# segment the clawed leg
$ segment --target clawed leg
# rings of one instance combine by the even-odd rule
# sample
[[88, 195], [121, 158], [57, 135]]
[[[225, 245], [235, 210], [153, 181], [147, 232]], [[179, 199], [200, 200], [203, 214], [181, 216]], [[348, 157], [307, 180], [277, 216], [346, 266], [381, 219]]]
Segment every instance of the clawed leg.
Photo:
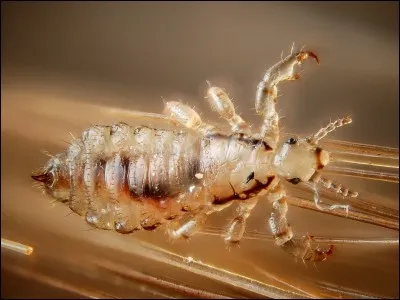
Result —
[[334, 245], [330, 245], [328, 249], [322, 249], [320, 248], [312, 249], [311, 244], [312, 239], [313, 241], [313, 236], [305, 236], [302, 238], [294, 238], [290, 240], [281, 246], [285, 251], [297, 258], [301, 258], [304, 261], [326, 261], [327, 257], [333, 254]]
[[332, 244], [328, 249], [322, 249], [318, 248], [314, 249], [311, 246], [312, 236], [307, 236], [300, 238], [293, 237], [293, 232], [286, 218], [288, 207], [286, 200], [286, 194], [281, 183], [268, 195], [268, 199], [273, 202], [273, 211], [269, 220], [269, 224], [271, 231], [274, 236], [276, 245], [279, 246], [289, 254], [304, 261], [324, 261], [327, 257], [333, 253], [333, 248]]
[[246, 200], [240, 201], [237, 211], [237, 215], [230, 223], [224, 236], [225, 242], [231, 244], [236, 244], [240, 241], [243, 236], [245, 229], [246, 225], [246, 221], [249, 216], [256, 205], [258, 201], [258, 197], [256, 197]]
[[272, 148], [274, 148], [279, 138], [279, 130], [278, 125], [279, 117], [275, 107], [278, 91], [277, 85], [282, 81], [289, 80], [296, 80], [300, 78], [299, 73], [295, 73], [295, 66], [299, 65], [306, 59], [310, 57], [314, 58], [319, 63], [318, 57], [312, 52], [302, 50], [294, 53], [292, 48], [291, 54], [267, 70], [262, 80], [257, 87], [256, 99], [255, 104], [256, 112], [265, 118], [260, 131], [261, 135]]
[[207, 93], [207, 98], [212, 109], [212, 110], [216, 112], [224, 119], [230, 124], [232, 132], [235, 133], [239, 133], [250, 134], [250, 128], [248, 124], [237, 114], [236, 114], [234, 106], [232, 101], [227, 94], [222, 88], [216, 87], [211, 86], [210, 82], [208, 82], [209, 86]]

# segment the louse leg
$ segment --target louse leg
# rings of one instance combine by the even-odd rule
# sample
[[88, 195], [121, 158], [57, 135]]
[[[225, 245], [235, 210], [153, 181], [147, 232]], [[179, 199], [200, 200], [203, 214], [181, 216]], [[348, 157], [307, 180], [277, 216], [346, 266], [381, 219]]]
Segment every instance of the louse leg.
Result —
[[202, 205], [193, 211], [185, 214], [180, 218], [176, 220], [171, 222], [167, 230], [168, 235], [173, 239], [183, 238], [188, 239], [196, 233], [203, 227], [206, 222], [208, 216], [215, 212], [220, 211], [228, 207], [232, 204], [232, 201], [225, 204], [216, 206], [217, 205]]
[[323, 261], [327, 259], [327, 257], [333, 253], [333, 244], [327, 249], [315, 248], [314, 250], [311, 246], [312, 236], [305, 236], [301, 238], [293, 237], [293, 232], [286, 218], [288, 207], [286, 200], [286, 193], [280, 183], [277, 187], [268, 194], [268, 200], [273, 202], [273, 210], [269, 219], [269, 225], [272, 233], [275, 239], [275, 244], [297, 259], [301, 259], [303, 261]]
[[263, 78], [257, 88], [255, 106], [257, 114], [263, 116], [264, 120], [260, 132], [262, 138], [274, 149], [279, 139], [279, 117], [275, 107], [278, 94], [278, 90], [277, 86], [281, 81], [290, 80], [296, 80], [300, 78], [298, 73], [294, 73], [295, 66], [299, 65], [306, 59], [310, 57], [315, 59], [319, 63], [318, 57], [313, 52], [300, 50], [302, 51], [293, 52], [293, 47], [291, 53], [285, 58], [267, 70]]
[[244, 232], [245, 232], [246, 222], [247, 219], [256, 205], [258, 201], [258, 197], [254, 197], [247, 200], [243, 200], [239, 202], [239, 205], [237, 211], [237, 215], [230, 223], [225, 233], [224, 238], [225, 242], [231, 244], [238, 244], [243, 236]]
[[221, 118], [225, 119], [229, 124], [233, 133], [239, 133], [250, 134], [250, 128], [248, 124], [237, 114], [236, 114], [234, 106], [232, 101], [227, 94], [223, 89], [219, 87], [212, 87], [208, 81], [209, 87], [207, 94], [207, 98], [210, 105], [213, 111], [217, 112]]
[[167, 232], [169, 236], [173, 239], [183, 238], [187, 239], [194, 235], [205, 223], [208, 215], [212, 212], [212, 207], [207, 205], [203, 205], [191, 212], [188, 212], [182, 216], [178, 219], [171, 222], [168, 226]]
[[215, 132], [215, 128], [213, 126], [205, 124], [202, 120], [200, 116], [192, 108], [177, 101], [170, 101], [165, 103], [165, 107], [163, 113], [171, 118], [175, 122], [184, 126], [188, 128], [199, 132], [202, 134], [209, 134]]

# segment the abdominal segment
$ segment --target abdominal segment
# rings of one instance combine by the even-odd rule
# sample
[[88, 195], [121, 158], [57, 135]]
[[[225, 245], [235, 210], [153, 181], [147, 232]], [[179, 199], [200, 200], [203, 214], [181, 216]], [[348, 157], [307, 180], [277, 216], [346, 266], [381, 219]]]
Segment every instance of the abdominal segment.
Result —
[[104, 126], [91, 127], [83, 133], [82, 139], [76, 139], [66, 152], [65, 169], [70, 185], [70, 192], [69, 207], [75, 212], [85, 217], [87, 222], [99, 228], [106, 229], [113, 229], [122, 233], [128, 233], [140, 229], [152, 230], [166, 221], [175, 218], [182, 213], [184, 201], [181, 201], [196, 183], [195, 175], [198, 171], [199, 165], [199, 152], [200, 142], [196, 136], [185, 133], [152, 129], [144, 126], [133, 128], [123, 123], [119, 123], [110, 127]]

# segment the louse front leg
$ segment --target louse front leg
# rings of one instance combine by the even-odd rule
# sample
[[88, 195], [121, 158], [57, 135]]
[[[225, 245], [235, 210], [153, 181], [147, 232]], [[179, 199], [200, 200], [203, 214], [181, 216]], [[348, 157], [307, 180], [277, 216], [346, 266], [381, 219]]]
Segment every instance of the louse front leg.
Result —
[[286, 193], [281, 183], [277, 187], [268, 194], [268, 200], [273, 202], [273, 210], [269, 219], [269, 225], [272, 233], [275, 239], [275, 244], [296, 258], [305, 261], [323, 261], [327, 259], [327, 257], [333, 253], [333, 244], [327, 249], [315, 248], [314, 250], [311, 246], [312, 236], [305, 236], [301, 238], [293, 237], [293, 232], [286, 218], [288, 207], [286, 200]]
[[216, 131], [213, 125], [209, 125], [204, 123], [198, 113], [188, 106], [181, 103], [177, 101], [170, 101], [165, 103], [165, 107], [163, 113], [169, 117], [175, 122], [185, 127], [199, 132], [204, 135], [212, 133]]
[[236, 114], [234, 106], [232, 101], [227, 94], [222, 88], [213, 86], [208, 82], [209, 86], [207, 93], [207, 98], [210, 105], [213, 111], [217, 112], [221, 118], [225, 119], [229, 124], [233, 133], [239, 133], [250, 134], [250, 128], [248, 124], [237, 114]]
[[225, 233], [224, 238], [225, 242], [229, 244], [238, 244], [243, 236], [244, 232], [245, 232], [246, 222], [252, 211], [256, 205], [258, 201], [258, 196], [245, 200], [239, 200], [239, 205], [237, 209], [237, 214], [235, 218], [231, 221]]
[[278, 94], [278, 90], [277, 86], [281, 81], [290, 80], [296, 80], [300, 78], [298, 73], [295, 73], [295, 66], [299, 65], [306, 59], [310, 57], [314, 58], [319, 63], [318, 57], [313, 52], [305, 51], [293, 52], [292, 48], [291, 54], [267, 70], [263, 78], [257, 88], [255, 106], [257, 114], [262, 115], [264, 119], [260, 132], [261, 137], [274, 149], [279, 139], [279, 117], [275, 107]]

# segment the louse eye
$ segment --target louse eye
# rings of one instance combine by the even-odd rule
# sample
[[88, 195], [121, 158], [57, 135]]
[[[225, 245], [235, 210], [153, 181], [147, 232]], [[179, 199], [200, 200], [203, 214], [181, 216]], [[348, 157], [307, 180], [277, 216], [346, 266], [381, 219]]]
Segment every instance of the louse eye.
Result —
[[287, 181], [289, 181], [289, 182], [295, 185], [296, 185], [302, 181], [298, 178], [293, 178]]
[[293, 145], [297, 143], [297, 139], [293, 138], [289, 138], [289, 140], [287, 142], [288, 144]]

